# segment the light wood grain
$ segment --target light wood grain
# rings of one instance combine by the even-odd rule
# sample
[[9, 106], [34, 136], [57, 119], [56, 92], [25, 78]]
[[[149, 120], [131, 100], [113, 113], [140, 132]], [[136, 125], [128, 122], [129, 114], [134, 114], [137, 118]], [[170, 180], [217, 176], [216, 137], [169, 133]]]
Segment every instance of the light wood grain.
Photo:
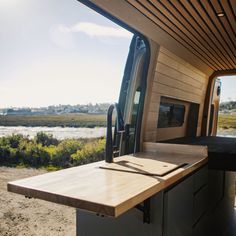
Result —
[[202, 155], [193, 155], [175, 154], [149, 152], [145, 153], [138, 153], [135, 157], [131, 156], [125, 156], [116, 158], [116, 162], [132, 162], [135, 167], [135, 161], [138, 166], [143, 157], [142, 165], [144, 165], [152, 163], [153, 167], [149, 167], [148, 171], [152, 171], [154, 168], [158, 169], [162, 164], [173, 167], [182, 163], [188, 163], [188, 165], [178, 169], [162, 177], [144, 175], [119, 171], [101, 169], [99, 166], [104, 165], [104, 162], [98, 162], [82, 166], [67, 169], [21, 180], [15, 181], [8, 183], [8, 191], [14, 192], [28, 196], [74, 207], [114, 217], [118, 216], [162, 190], [199, 168], [207, 162], [207, 158]]
[[183, 41], [183, 37], [184, 33], [180, 30], [178, 28], [176, 32], [176, 27], [173, 28], [171, 22], [168, 18], [165, 18], [163, 23], [163, 18], [162, 16], [160, 20], [159, 16], [163, 15], [159, 13], [161, 12], [155, 12], [152, 6], [151, 5], [147, 7], [142, 4], [138, 3], [140, 2], [136, 0], [128, 0], [128, 2], [145, 15], [153, 22], [158, 26], [160, 27], [170, 35], [196, 55], [200, 56], [201, 59], [209, 66], [214, 69], [217, 69], [211, 61], [212, 61], [210, 57], [204, 53], [203, 57], [202, 54], [201, 50], [195, 50], [193, 46], [194, 42], [190, 42], [192, 41], [188, 39]]
[[[178, 103], [178, 101], [185, 102], [186, 113], [185, 115], [187, 116], [190, 103], [195, 103], [199, 104], [199, 113], [198, 120], [197, 135], [200, 135], [202, 115], [203, 106], [206, 90], [208, 79], [205, 74], [200, 71], [179, 57], [178, 57], [163, 47], [160, 47], [160, 51], [158, 55], [155, 73], [151, 91], [148, 91], [150, 99], [150, 104], [145, 125], [144, 137], [144, 141], [149, 141], [154, 142], [163, 140], [167, 140], [172, 138], [183, 137], [186, 135], [187, 130], [187, 126], [186, 122], [181, 127], [169, 128], [157, 128], [158, 119], [159, 111], [159, 105], [162, 98], [163, 101], [163, 97], [175, 99], [175, 103]], [[157, 134], [153, 135], [154, 131]], [[186, 117], [185, 121], [187, 121], [187, 117]]]
[[[210, 5], [209, 1], [180, 1], [173, 1], [171, 2], [166, 0], [160, 1], [151, 0], [147, 1], [143, 0], [125, 0], [127, 1], [142, 14], [144, 15], [159, 27], [166, 32], [196, 55], [210, 67], [215, 71], [220, 70], [225, 70], [234, 69], [236, 65], [235, 62], [235, 19], [232, 23], [233, 15], [234, 6], [227, 1], [222, 1], [212, 0]], [[223, 17], [218, 17], [216, 12], [224, 12], [225, 16]]]
[[207, 157], [208, 155], [208, 150], [206, 145], [204, 146], [185, 145], [179, 144], [160, 143], [144, 142], [143, 145], [143, 151], [145, 152], [164, 153], [171, 155], [169, 154], [181, 154], [185, 155], [198, 156]]
[[114, 163], [103, 163], [98, 167], [104, 169], [117, 171], [121, 171], [131, 173], [135, 173], [152, 176], [163, 176], [178, 168], [182, 167], [183, 166], [188, 164], [186, 163], [181, 163], [177, 164], [177, 163], [174, 164], [156, 160], [156, 158], [151, 158], [135, 157], [135, 156], [131, 158], [127, 158], [123, 160], [115, 160]]
[[192, 73], [192, 72], [196, 73], [202, 77], [206, 77], [206, 74], [205, 74], [200, 70], [195, 67], [188, 62], [190, 61], [187, 61], [181, 58], [177, 55], [168, 50], [164, 47], [161, 47], [160, 50], [163, 54], [165, 54], [174, 61], [177, 61], [176, 65], [177, 66], [172, 68], [179, 68], [179, 65], [180, 63], [182, 68], [186, 68], [185, 70], [185, 72], [187, 68], [190, 73], [189, 74], [191, 77]]

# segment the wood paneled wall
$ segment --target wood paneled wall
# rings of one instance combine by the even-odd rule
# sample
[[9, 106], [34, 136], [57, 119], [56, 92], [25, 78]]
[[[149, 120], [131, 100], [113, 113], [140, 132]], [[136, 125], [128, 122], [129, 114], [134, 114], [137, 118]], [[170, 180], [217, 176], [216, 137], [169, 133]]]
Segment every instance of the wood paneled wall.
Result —
[[[144, 129], [144, 140], [147, 141], [155, 142], [162, 139], [160, 136], [161, 132], [158, 133], [157, 125], [160, 100], [161, 96], [163, 96], [180, 100], [196, 103], [200, 105], [198, 122], [197, 135], [200, 135], [201, 129], [201, 125], [203, 108], [208, 76], [203, 73], [199, 70], [180, 58], [164, 48], [160, 47], [157, 60], [154, 77], [151, 88], [147, 91], [147, 95], [149, 98], [149, 102], [147, 112], [147, 116]], [[183, 132], [181, 132], [183, 136]]]

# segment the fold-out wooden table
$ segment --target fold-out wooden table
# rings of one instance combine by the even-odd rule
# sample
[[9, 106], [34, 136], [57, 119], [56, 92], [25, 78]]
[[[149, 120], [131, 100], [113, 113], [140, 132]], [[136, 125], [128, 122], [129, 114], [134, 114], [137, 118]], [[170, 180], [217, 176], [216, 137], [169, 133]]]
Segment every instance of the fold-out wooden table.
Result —
[[98, 213], [109, 216], [116, 217], [141, 203], [155, 194], [196, 170], [207, 162], [207, 148], [199, 146], [181, 145], [146, 143], [144, 146], [144, 152], [136, 154], [135, 156], [129, 155], [116, 158], [114, 163], [108, 164], [103, 161], [53, 172], [8, 183], [8, 191], [61, 204]]

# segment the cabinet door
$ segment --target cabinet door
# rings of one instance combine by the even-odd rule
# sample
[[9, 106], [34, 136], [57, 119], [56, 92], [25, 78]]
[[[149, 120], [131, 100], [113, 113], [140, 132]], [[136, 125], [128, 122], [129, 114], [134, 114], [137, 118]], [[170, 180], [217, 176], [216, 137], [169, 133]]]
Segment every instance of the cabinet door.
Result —
[[165, 193], [164, 200], [164, 236], [192, 236], [192, 224], [193, 218], [192, 220], [193, 212], [193, 180], [192, 176], [191, 176], [174, 187]]
[[213, 170], [209, 170], [209, 206], [213, 209], [218, 205], [223, 198], [224, 196], [224, 171]]
[[77, 212], [77, 236], [162, 236], [163, 214], [163, 192], [159, 192], [151, 198], [150, 215], [150, 224], [143, 223], [143, 215], [141, 211], [135, 208], [131, 209], [117, 218], [96, 216], [96, 214], [78, 209]]

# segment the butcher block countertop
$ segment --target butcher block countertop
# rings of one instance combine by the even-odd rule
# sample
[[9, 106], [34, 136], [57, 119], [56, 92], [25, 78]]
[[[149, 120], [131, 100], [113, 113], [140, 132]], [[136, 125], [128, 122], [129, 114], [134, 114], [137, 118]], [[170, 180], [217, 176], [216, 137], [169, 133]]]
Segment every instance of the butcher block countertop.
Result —
[[208, 147], [208, 165], [209, 169], [214, 169], [228, 171], [236, 171], [236, 138], [225, 137], [213, 136], [208, 136], [204, 137], [195, 137], [189, 138], [191, 137], [178, 138], [166, 141], [166, 142], [174, 144], [178, 144], [199, 145], [204, 145]]
[[143, 148], [143, 152], [134, 155], [128, 155], [115, 158], [114, 163], [108, 164], [103, 161], [53, 172], [8, 183], [8, 191], [20, 194], [27, 196], [86, 210], [108, 216], [116, 217], [127, 211], [155, 194], [180, 180], [182, 178], [196, 170], [207, 163], [207, 147], [199, 146], [168, 144], [144, 143]]

